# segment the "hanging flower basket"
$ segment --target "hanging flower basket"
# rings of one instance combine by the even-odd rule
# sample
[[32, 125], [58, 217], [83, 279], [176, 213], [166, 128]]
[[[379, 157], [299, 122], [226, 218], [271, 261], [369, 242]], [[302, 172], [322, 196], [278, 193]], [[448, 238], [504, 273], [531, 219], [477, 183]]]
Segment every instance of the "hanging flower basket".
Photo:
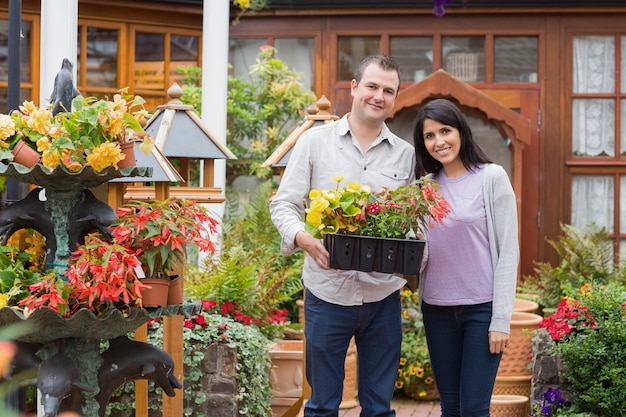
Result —
[[424, 249], [425, 241], [414, 239], [383, 238], [358, 235], [334, 234], [326, 234], [324, 238], [324, 244], [330, 255], [330, 267], [335, 269], [356, 270], [367, 272], [373, 272], [394, 273], [410, 275], [416, 275], [420, 267]]

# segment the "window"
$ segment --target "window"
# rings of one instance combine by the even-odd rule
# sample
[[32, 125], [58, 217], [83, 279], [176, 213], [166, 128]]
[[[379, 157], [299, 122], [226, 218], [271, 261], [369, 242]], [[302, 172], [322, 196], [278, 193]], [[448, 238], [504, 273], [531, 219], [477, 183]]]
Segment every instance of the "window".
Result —
[[537, 82], [537, 68], [538, 45], [536, 37], [518, 37], [496, 36], [494, 40], [495, 48], [495, 82]]
[[135, 94], [139, 94], [146, 100], [148, 108], [154, 108], [167, 100], [166, 91], [175, 82], [181, 83], [185, 76], [178, 72], [179, 67], [200, 65], [200, 35], [197, 31], [169, 30], [160, 30], [152, 27], [144, 29], [137, 29], [134, 33], [133, 51], [135, 60], [131, 78]]
[[442, 39], [443, 67], [447, 72], [463, 81], [470, 82], [485, 81], [485, 49], [485, 38], [481, 36], [463, 37], [454, 37], [444, 36]]
[[402, 78], [400, 82], [419, 82], [432, 72], [433, 48], [433, 41], [431, 37], [390, 37], [390, 56], [396, 60], [400, 64]]
[[[119, 44], [119, 31], [115, 29], [111, 29], [94, 27], [88, 26], [85, 31], [79, 31], [79, 37], [78, 62], [77, 71], [79, 84], [83, 84], [80, 69], [81, 64], [86, 65], [85, 85], [91, 87], [98, 87], [110, 89], [116, 89], [118, 84], [118, 57], [117, 53]], [[84, 50], [80, 47], [81, 43], [81, 34], [86, 33], [86, 46]], [[84, 56], [84, 60], [80, 58]]]
[[251, 66], [255, 64], [257, 56], [261, 47], [265, 45], [272, 45], [276, 50], [276, 57], [282, 61], [290, 68], [302, 74], [300, 81], [303, 85], [304, 89], [313, 90], [315, 86], [314, 55], [314, 38], [274, 38], [270, 39], [264, 38], [250, 39], [230, 39], [229, 44], [229, 75], [237, 77], [247, 82], [253, 82], [253, 77], [250, 73]]
[[[571, 221], [573, 226], [582, 229], [590, 225], [600, 228], [605, 228], [615, 241], [615, 249], [617, 253], [626, 254], [626, 246], [622, 244], [626, 237], [626, 91], [624, 86], [626, 67], [626, 35], [579, 35], [572, 38], [571, 130], [571, 153], [568, 163], [576, 167], [572, 169], [571, 201], [572, 205]], [[605, 166], [611, 164], [617, 174], [607, 174]], [[622, 78], [615, 77], [617, 67], [621, 68]], [[621, 61], [616, 60], [621, 55]]]
[[[31, 63], [31, 49], [32, 41], [31, 34], [32, 22], [22, 20], [21, 25], [20, 56], [20, 82], [22, 85], [20, 92], [20, 103], [26, 100], [30, 100], [32, 96]], [[9, 39], [9, 23], [6, 17], [0, 20], [0, 112], [4, 113], [8, 113], [8, 71], [9, 53], [8, 49]], [[23, 85], [28, 83], [28, 88]]]
[[354, 74], [359, 64], [366, 56], [378, 53], [380, 52], [380, 37], [361, 37], [346, 36], [338, 38], [338, 43], [337, 80], [342, 81], [350, 81], [354, 78]]

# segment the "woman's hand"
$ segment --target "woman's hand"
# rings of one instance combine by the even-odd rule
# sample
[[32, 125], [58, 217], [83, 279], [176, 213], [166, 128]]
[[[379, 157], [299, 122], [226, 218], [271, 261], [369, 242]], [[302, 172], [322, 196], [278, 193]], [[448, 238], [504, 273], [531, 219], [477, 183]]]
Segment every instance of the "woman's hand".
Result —
[[495, 331], [490, 331], [488, 334], [489, 339], [489, 343], [490, 353], [494, 354], [498, 354], [505, 351], [504, 350], [508, 345], [509, 338], [509, 334]]

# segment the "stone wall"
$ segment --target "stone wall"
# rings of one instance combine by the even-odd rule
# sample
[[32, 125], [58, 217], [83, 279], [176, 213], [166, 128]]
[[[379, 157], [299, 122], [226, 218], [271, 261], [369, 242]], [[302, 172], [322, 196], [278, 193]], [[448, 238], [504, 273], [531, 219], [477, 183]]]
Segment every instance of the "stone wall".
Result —
[[203, 375], [202, 382], [202, 389], [206, 394], [207, 398], [204, 403], [193, 405], [193, 408], [200, 412], [212, 417], [239, 417], [238, 405], [234, 398], [237, 392], [237, 384], [235, 379], [237, 359], [236, 360], [237, 348], [235, 344], [212, 344], [203, 348], [205, 357], [200, 366]]
[[558, 388], [561, 394], [566, 401], [572, 401], [571, 391], [569, 385], [565, 379], [561, 377], [563, 366], [558, 355], [554, 354], [550, 349], [551, 343], [551, 337], [546, 329], [538, 329], [535, 334], [532, 341], [532, 357], [533, 375], [531, 381], [531, 404], [542, 403], [542, 395], [549, 388]]

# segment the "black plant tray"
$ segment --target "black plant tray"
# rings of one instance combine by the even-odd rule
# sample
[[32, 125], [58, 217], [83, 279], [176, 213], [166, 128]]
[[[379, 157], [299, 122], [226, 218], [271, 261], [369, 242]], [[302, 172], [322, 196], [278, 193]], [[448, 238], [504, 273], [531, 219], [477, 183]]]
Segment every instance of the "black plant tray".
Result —
[[401, 239], [339, 234], [326, 234], [324, 238], [324, 244], [330, 255], [330, 267], [345, 270], [357, 270], [367, 272], [377, 272], [416, 275], [420, 267], [424, 249], [425, 241], [414, 239]]

